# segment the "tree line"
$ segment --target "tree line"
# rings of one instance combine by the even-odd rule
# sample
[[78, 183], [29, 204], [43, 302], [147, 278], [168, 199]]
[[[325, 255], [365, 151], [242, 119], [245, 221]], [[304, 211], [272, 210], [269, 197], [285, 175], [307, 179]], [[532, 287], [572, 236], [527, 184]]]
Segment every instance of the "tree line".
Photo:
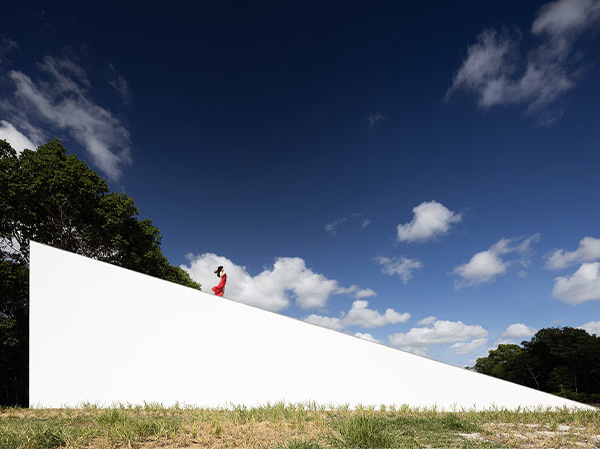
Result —
[[138, 219], [139, 212], [132, 199], [123, 193], [110, 192], [106, 181], [74, 155], [68, 153], [59, 140], [54, 139], [34, 150], [25, 150], [18, 154], [6, 140], [0, 140], [0, 406], [28, 406], [28, 350], [29, 240], [35, 241], [197, 289], [202, 287], [192, 280], [187, 272], [179, 267], [171, 265], [161, 251], [161, 234], [149, 218]]
[[540, 390], [583, 402], [600, 403], [600, 337], [590, 334], [584, 330], [570, 327], [546, 328], [540, 330], [528, 341], [523, 341], [521, 346], [514, 344], [500, 344], [485, 357], [478, 358], [472, 370]]

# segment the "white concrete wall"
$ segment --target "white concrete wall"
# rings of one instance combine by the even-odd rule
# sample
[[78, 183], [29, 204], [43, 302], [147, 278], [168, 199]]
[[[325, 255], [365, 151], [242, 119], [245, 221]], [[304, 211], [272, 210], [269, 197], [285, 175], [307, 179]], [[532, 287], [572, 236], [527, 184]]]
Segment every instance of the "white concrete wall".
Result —
[[281, 401], [295, 403], [311, 401], [326, 405], [398, 405], [472, 408], [582, 406], [577, 403], [297, 320], [201, 292], [43, 245], [31, 241], [30, 310], [30, 405], [41, 407], [75, 406], [85, 401], [107, 406], [116, 402], [138, 404], [153, 402], [171, 405], [177, 402], [197, 406], [214, 407], [234, 404], [250, 406]]

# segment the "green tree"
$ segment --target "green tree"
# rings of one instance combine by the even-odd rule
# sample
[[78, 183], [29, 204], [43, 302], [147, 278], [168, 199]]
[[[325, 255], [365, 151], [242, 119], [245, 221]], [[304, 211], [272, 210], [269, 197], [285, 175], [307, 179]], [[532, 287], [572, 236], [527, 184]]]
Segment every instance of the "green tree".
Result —
[[50, 141], [35, 151], [25, 150], [19, 155], [6, 141], [0, 140], [0, 381], [0, 404], [27, 404], [28, 290], [29, 240], [32, 240], [134, 270], [200, 290], [200, 285], [192, 280], [186, 271], [170, 264], [160, 250], [161, 234], [149, 219], [138, 219], [138, 211], [132, 199], [122, 193], [110, 192], [105, 180], [74, 155], [68, 155], [59, 140]]
[[554, 392], [566, 391], [596, 393], [600, 391], [595, 391], [598, 380], [594, 378], [593, 371], [599, 367], [600, 359], [600, 348], [598, 338], [589, 334], [585, 330], [568, 327], [562, 328], [547, 328], [539, 330], [531, 340], [523, 342], [524, 347], [530, 356], [541, 369], [540, 383], [545, 391]]
[[497, 349], [489, 351], [488, 356], [477, 359], [472, 370], [552, 393], [557, 393], [578, 400], [597, 401], [600, 396], [600, 337], [588, 334], [585, 330], [568, 327], [563, 328], [547, 328], [539, 330], [530, 341], [522, 341], [523, 346], [513, 345], [499, 345]]
[[526, 351], [520, 346], [513, 344], [501, 344], [495, 349], [489, 351], [488, 356], [484, 357], [478, 358], [473, 368], [475, 371], [516, 383], [530, 386], [534, 388], [538, 388], [536, 370], [528, 359]]

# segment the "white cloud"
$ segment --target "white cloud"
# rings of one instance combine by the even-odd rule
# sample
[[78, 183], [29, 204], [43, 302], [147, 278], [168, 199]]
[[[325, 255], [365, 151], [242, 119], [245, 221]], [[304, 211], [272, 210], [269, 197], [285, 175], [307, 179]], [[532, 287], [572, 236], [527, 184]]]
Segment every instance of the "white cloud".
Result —
[[414, 242], [423, 242], [437, 236], [447, 232], [452, 224], [460, 222], [462, 218], [460, 214], [454, 213], [441, 204], [435, 201], [424, 202], [413, 208], [414, 216], [412, 222], [405, 224], [401, 224], [397, 226], [397, 237], [399, 241]]
[[303, 320], [309, 323], [335, 330], [342, 330], [344, 327], [341, 319], [334, 317], [329, 317], [313, 314], [308, 316]]
[[417, 322], [417, 325], [424, 326], [428, 326], [434, 323], [437, 319], [435, 316], [429, 316]]
[[455, 343], [449, 348], [459, 355], [463, 355], [468, 354], [474, 351], [487, 344], [488, 341], [487, 338], [477, 338], [479, 339], [474, 339], [468, 342], [460, 343]]
[[0, 120], [0, 139], [6, 140], [19, 154], [22, 150], [27, 149], [35, 150], [40, 143], [35, 144], [26, 136], [18, 130], [10, 123], [4, 120]]
[[600, 299], [600, 261], [593, 263], [583, 263], [577, 271], [570, 277], [559, 277], [555, 278], [555, 283], [553, 291], [553, 296], [565, 302], [572, 304], [579, 304], [589, 300], [595, 300]]
[[400, 313], [390, 308], [386, 309], [385, 313], [382, 314], [375, 310], [368, 308], [368, 301], [362, 300], [355, 300], [352, 305], [351, 309], [346, 313], [341, 312], [341, 318], [330, 317], [326, 317], [314, 314], [307, 316], [304, 321], [338, 330], [353, 326], [368, 328], [379, 327], [408, 321], [411, 316], [407, 313]]
[[502, 337], [509, 338], [518, 338], [529, 337], [534, 336], [537, 330], [524, 324], [520, 323], [515, 323], [510, 325], [509, 325], [502, 335]]
[[554, 39], [570, 39], [575, 37], [571, 35], [580, 33], [591, 26], [600, 19], [600, 2], [596, 0], [557, 0], [541, 7], [537, 18], [532, 27], [532, 32], [537, 35], [542, 34], [547, 34]]
[[[533, 243], [539, 241], [539, 234], [535, 234], [525, 238], [503, 238], [495, 244], [489, 249], [475, 254], [470, 261], [455, 268], [452, 273], [460, 276], [462, 279], [455, 283], [456, 288], [460, 288], [493, 281], [497, 276], [505, 273], [508, 269], [510, 265], [517, 264], [524, 266], [528, 266], [529, 262], [529, 257], [532, 252], [531, 245]], [[501, 257], [515, 252], [519, 257], [505, 262]], [[520, 271], [519, 275], [523, 277], [525, 273]]]
[[587, 30], [597, 23], [600, 18], [600, 0], [558, 0], [541, 7], [532, 26], [531, 32], [536, 39], [537, 45], [523, 58], [519, 50], [521, 33], [499, 32], [493, 29], [481, 31], [475, 43], [468, 48], [467, 57], [462, 66], [454, 76], [453, 83], [446, 95], [447, 99], [457, 91], [462, 90], [474, 94], [480, 107], [487, 108], [498, 105], [522, 104], [527, 106], [527, 113], [536, 116], [541, 124], [549, 124], [562, 117], [562, 110], [549, 108], [577, 84], [580, 68], [574, 55], [578, 53], [573, 48], [576, 40]]
[[382, 273], [390, 275], [398, 274], [405, 285], [412, 278], [414, 270], [422, 268], [423, 266], [422, 262], [416, 259], [411, 259], [403, 257], [397, 258], [381, 257], [377, 257], [377, 261], [382, 267]]
[[[377, 293], [369, 288], [360, 288], [352, 291], [353, 296], [358, 299], [363, 298], [369, 298], [373, 296], [377, 296]], [[357, 285], [354, 285], [349, 288], [355, 289], [353, 288]]]
[[[388, 339], [391, 344], [402, 349], [419, 354], [425, 354], [429, 346], [441, 344], [448, 344], [463, 343], [471, 340], [471, 345], [476, 346], [480, 342], [474, 343], [476, 339], [481, 339], [487, 336], [488, 331], [479, 325], [467, 325], [459, 321], [455, 322], [442, 320], [435, 320], [430, 326], [424, 327], [416, 327], [411, 329], [405, 333], [398, 333], [389, 335]], [[468, 346], [463, 346], [454, 348], [460, 350], [466, 350]]]
[[365, 229], [370, 223], [370, 220], [362, 217], [361, 213], [354, 213], [348, 216], [343, 217], [328, 223], [325, 225], [324, 230], [332, 235], [336, 235], [339, 227], [343, 224], [349, 221], [349, 220], [354, 221], [360, 220], [361, 225], [361, 229]]
[[44, 78], [34, 82], [29, 75], [17, 70], [9, 71], [9, 77], [15, 88], [15, 102], [4, 101], [2, 105], [4, 112], [11, 115], [10, 122], [16, 124], [22, 129], [27, 129], [29, 136], [33, 136], [32, 130], [39, 134], [39, 129], [31, 123], [37, 120], [42, 124], [68, 133], [85, 148], [97, 167], [112, 179], [119, 179], [123, 166], [131, 162], [129, 146], [130, 140], [129, 133], [118, 118], [109, 111], [101, 107], [93, 101], [90, 94], [91, 84], [84, 69], [75, 61], [66, 57], [59, 58], [48, 56], [37, 66]]
[[475, 254], [468, 263], [459, 266], [452, 272], [464, 278], [456, 286], [469, 286], [491, 281], [498, 275], [506, 272], [507, 266], [495, 253], [490, 250], [486, 250]]
[[343, 217], [343, 218], [327, 223], [324, 228], [326, 232], [330, 233], [334, 235], [337, 233], [337, 229], [339, 225], [347, 220], [347, 217]]
[[600, 336], [600, 321], [591, 321], [579, 327], [579, 329], [583, 329], [587, 331], [590, 335], [597, 334], [595, 335]]
[[562, 269], [571, 265], [584, 262], [591, 262], [600, 259], [600, 238], [595, 238], [587, 236], [580, 241], [577, 249], [573, 251], [566, 251], [562, 249], [558, 249], [549, 254], [547, 257], [546, 269], [556, 270]]
[[371, 334], [367, 333], [362, 333], [358, 332], [354, 334], [354, 336], [370, 341], [380, 343], [380, 340], [377, 339], [372, 336]]
[[410, 318], [410, 314], [406, 313], [399, 313], [390, 308], [386, 309], [385, 314], [380, 314], [377, 310], [368, 309], [368, 301], [360, 300], [353, 301], [352, 307], [343, 320], [345, 326], [359, 326], [364, 328], [368, 328], [384, 326], [390, 324], [394, 324], [408, 321]]
[[218, 279], [214, 273], [215, 267], [223, 265], [228, 275], [225, 297], [273, 311], [281, 310], [289, 306], [291, 301], [290, 295], [294, 295], [299, 306], [305, 309], [323, 307], [331, 295], [342, 294], [350, 294], [356, 297], [375, 296], [375, 291], [368, 289], [361, 289], [357, 286], [346, 288], [340, 287], [337, 282], [314, 272], [306, 267], [305, 261], [300, 258], [281, 257], [276, 259], [272, 269], [265, 269], [254, 277], [249, 274], [244, 266], [237, 265], [227, 258], [211, 253], [198, 255], [188, 254], [189, 265], [180, 265], [194, 280], [201, 283], [204, 291], [210, 292], [212, 286], [218, 284]]

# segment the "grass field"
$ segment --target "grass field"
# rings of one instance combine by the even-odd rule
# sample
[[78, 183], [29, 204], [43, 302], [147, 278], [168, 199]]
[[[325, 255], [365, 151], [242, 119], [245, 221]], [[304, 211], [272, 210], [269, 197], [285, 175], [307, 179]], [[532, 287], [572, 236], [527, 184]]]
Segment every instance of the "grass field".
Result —
[[537, 410], [513, 411], [497, 410], [482, 412], [466, 411], [444, 412], [428, 409], [379, 407], [356, 409], [323, 407], [309, 404], [294, 405], [274, 404], [256, 408], [234, 407], [227, 409], [206, 409], [179, 407], [166, 408], [159, 405], [121, 406], [106, 409], [90, 406], [74, 409], [32, 409], [8, 408], [0, 410], [0, 449], [87, 448], [279, 448], [285, 449], [356, 448], [600, 448], [600, 411]]

